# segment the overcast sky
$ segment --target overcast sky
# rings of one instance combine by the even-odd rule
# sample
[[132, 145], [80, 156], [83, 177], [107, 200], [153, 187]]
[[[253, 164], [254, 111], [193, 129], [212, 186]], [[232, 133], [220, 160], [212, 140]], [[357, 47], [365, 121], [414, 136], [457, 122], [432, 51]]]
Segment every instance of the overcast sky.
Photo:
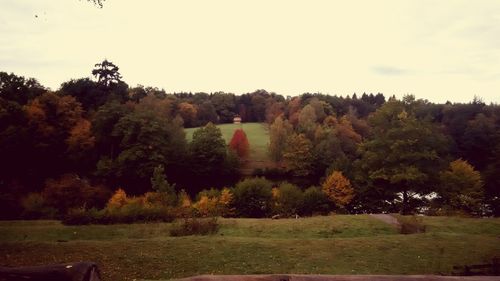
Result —
[[306, 92], [345, 95], [380, 92], [400, 97], [407, 93], [436, 102], [469, 102], [476, 94], [486, 102], [500, 103], [500, 0], [477, 0], [463, 1], [456, 0], [334, 1], [255, 0], [249, 1], [223, 0], [106, 0], [102, 10], [85, 0], [0, 0], [0, 70], [37, 78], [42, 84], [56, 90], [62, 82], [74, 78], [89, 77], [94, 64], [106, 58], [118, 65], [125, 81], [132, 86], [139, 84], [163, 88], [168, 92], [180, 91], [205, 92], [224, 91], [239, 94], [263, 88], [284, 95], [296, 95]]

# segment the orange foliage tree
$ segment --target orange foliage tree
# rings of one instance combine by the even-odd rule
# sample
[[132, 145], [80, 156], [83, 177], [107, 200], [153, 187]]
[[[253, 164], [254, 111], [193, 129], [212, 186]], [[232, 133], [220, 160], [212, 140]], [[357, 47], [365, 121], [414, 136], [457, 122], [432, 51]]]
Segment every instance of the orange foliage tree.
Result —
[[326, 180], [323, 184], [322, 187], [323, 192], [327, 195], [330, 200], [339, 206], [343, 207], [350, 203], [354, 196], [354, 191], [349, 180], [341, 174], [343, 173], [338, 171], [333, 171], [332, 173]]
[[240, 158], [244, 158], [248, 157], [249, 151], [249, 143], [246, 135], [243, 129], [236, 129], [234, 133], [229, 145], [230, 148], [235, 151]]

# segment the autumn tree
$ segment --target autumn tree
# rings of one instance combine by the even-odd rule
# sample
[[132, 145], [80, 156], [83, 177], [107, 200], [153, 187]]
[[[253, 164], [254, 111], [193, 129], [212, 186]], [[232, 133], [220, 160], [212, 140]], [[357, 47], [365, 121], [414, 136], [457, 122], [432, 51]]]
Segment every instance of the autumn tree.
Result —
[[60, 214], [64, 214], [71, 208], [81, 207], [90, 208], [96, 207], [98, 208], [102, 208], [110, 194], [108, 190], [102, 187], [95, 186], [91, 186], [87, 180], [81, 178], [75, 174], [65, 174], [55, 179], [48, 179], [45, 183], [45, 187], [43, 190], [42, 194], [48, 205], [59, 210]]
[[249, 143], [246, 134], [243, 129], [236, 129], [234, 132], [233, 136], [229, 144], [229, 147], [234, 151], [235, 151], [239, 158], [247, 158], [249, 154]]
[[284, 110], [285, 106], [283, 102], [277, 102], [273, 100], [272, 100], [268, 106], [266, 108], [266, 121], [268, 124], [272, 124], [278, 116], [284, 114]]
[[476, 215], [480, 215], [482, 202], [484, 195], [483, 182], [480, 173], [474, 169], [474, 167], [464, 160], [459, 159], [450, 163], [449, 169], [440, 173], [440, 189], [439, 193], [442, 200], [443, 205], [454, 210]]
[[313, 150], [313, 146], [310, 140], [303, 134], [292, 134], [287, 140], [286, 147], [283, 156], [286, 165], [288, 170], [292, 172], [296, 176], [308, 176], [312, 174], [313, 170], [314, 159]]
[[313, 98], [309, 101], [309, 105], [314, 109], [317, 121], [321, 124], [325, 118], [333, 113], [333, 109], [331, 105], [324, 101], [320, 100], [317, 98]]
[[188, 128], [194, 126], [197, 116], [197, 110], [195, 106], [191, 104], [186, 102], [183, 102], [178, 105], [178, 112], [184, 122], [184, 127]]
[[351, 185], [350, 181], [342, 175], [342, 172], [337, 171], [333, 171], [327, 178], [323, 184], [322, 187], [323, 192], [327, 195], [329, 199], [337, 205], [337, 206], [344, 207], [350, 203], [354, 196], [354, 190]]
[[53, 93], [46, 93], [29, 102], [24, 108], [28, 122], [28, 126], [32, 136], [31, 140], [32, 146], [25, 149], [30, 149], [31, 157], [30, 165], [26, 166], [26, 170], [41, 177], [54, 176], [75, 169], [83, 172], [91, 166], [90, 159], [85, 155], [94, 145], [94, 137], [91, 130], [91, 123], [83, 117], [83, 111], [81, 105], [73, 97], [67, 96], [59, 96]]
[[298, 125], [299, 120], [299, 116], [301, 108], [301, 98], [299, 97], [295, 97], [289, 101], [287, 109], [288, 109], [288, 112], [287, 113], [289, 122], [295, 127]]
[[361, 141], [361, 137], [353, 128], [349, 120], [344, 116], [338, 119], [333, 116], [329, 116], [324, 119], [323, 125], [317, 125], [314, 137], [315, 168], [317, 175], [324, 175], [325, 170], [338, 170], [348, 174], [348, 176], [353, 176], [349, 173], [352, 171], [352, 163], [357, 157], [357, 149]]

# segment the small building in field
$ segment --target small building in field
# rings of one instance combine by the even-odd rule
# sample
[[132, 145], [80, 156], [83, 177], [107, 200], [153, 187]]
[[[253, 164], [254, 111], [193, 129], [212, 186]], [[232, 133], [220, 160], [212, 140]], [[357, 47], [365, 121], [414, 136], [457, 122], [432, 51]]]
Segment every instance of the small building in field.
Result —
[[242, 119], [241, 117], [237, 115], [237, 117], [236, 115], [233, 119], [233, 123], [236, 124], [241, 124], [242, 120]]

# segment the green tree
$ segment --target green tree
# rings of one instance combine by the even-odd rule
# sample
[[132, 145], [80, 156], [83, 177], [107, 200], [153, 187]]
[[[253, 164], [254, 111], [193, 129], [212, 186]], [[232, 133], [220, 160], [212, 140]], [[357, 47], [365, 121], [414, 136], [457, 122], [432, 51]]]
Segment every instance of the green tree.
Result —
[[326, 195], [321, 189], [320, 187], [311, 186], [304, 191], [302, 205], [300, 209], [301, 214], [310, 216], [319, 214], [324, 215], [328, 214], [331, 208], [330, 209], [331, 202]]
[[270, 127], [269, 132], [270, 143], [269, 144], [268, 151], [270, 156], [273, 161], [278, 162], [282, 160], [284, 151], [286, 146], [286, 142], [288, 138], [292, 133], [293, 129], [292, 125], [287, 121], [289, 120], [284, 120], [282, 115], [279, 115], [274, 121]]
[[237, 184], [233, 192], [234, 196], [233, 201], [235, 209], [239, 216], [246, 217], [251, 217], [258, 218], [267, 216], [271, 212], [272, 206], [272, 183], [264, 178], [250, 178], [242, 181]]
[[213, 123], [209, 123], [205, 126], [201, 127], [194, 131], [192, 140], [189, 146], [192, 163], [194, 172], [199, 176], [204, 177], [216, 174], [220, 175], [220, 168], [223, 167], [226, 157], [226, 144], [221, 132]]
[[460, 153], [468, 162], [481, 171], [483, 171], [487, 165], [489, 161], [488, 161], [491, 154], [491, 150], [500, 140], [499, 128], [496, 127], [494, 118], [485, 116], [483, 113], [478, 113], [474, 119], [467, 122], [467, 126], [460, 140]]
[[450, 163], [449, 169], [441, 173], [440, 174], [441, 187], [439, 193], [444, 205], [453, 209], [453, 210], [460, 211], [470, 214], [479, 215], [481, 214], [481, 207], [484, 197], [483, 181], [479, 172], [475, 170], [473, 166], [466, 161], [459, 159]]
[[121, 80], [122, 76], [119, 72], [119, 67], [114, 64], [111, 62], [105, 59], [103, 62], [95, 64], [96, 69], [92, 70], [92, 75], [93, 75], [98, 79], [98, 83], [106, 87], [110, 87], [113, 84], [117, 84], [122, 81]]
[[430, 192], [430, 188], [437, 182], [437, 173], [442, 165], [447, 146], [447, 141], [443, 134], [432, 124], [425, 120], [419, 120], [412, 114], [412, 107], [414, 100], [410, 95], [402, 101], [391, 100], [378, 109], [370, 119], [373, 131], [372, 136], [360, 146], [361, 159], [358, 167], [365, 172], [365, 179], [370, 186], [382, 186], [395, 194], [401, 192], [402, 198], [401, 213], [407, 214], [411, 211], [409, 201], [411, 196], [416, 193], [423, 194]]
[[165, 195], [167, 203], [172, 206], [174, 206], [176, 202], [176, 195], [175, 184], [171, 184], [167, 181], [165, 173], [164, 166], [163, 165], [159, 165], [154, 168], [152, 177], [150, 178], [152, 189], [156, 192]]
[[150, 178], [155, 168], [159, 165], [163, 165], [168, 169], [175, 171], [180, 164], [184, 162], [186, 151], [186, 144], [185, 135], [182, 127], [178, 123], [159, 116], [150, 110], [138, 108], [133, 111], [123, 116], [119, 120], [113, 127], [112, 133], [113, 141], [118, 140], [117, 152], [112, 153], [117, 157], [104, 158], [99, 162], [100, 167], [107, 167], [107, 174], [104, 168], [104, 175], [114, 177], [116, 184], [123, 184], [125, 190], [129, 193], [142, 193], [148, 190], [150, 186]]
[[233, 184], [238, 175], [238, 156], [232, 149], [228, 149], [220, 131], [214, 124], [208, 123], [207, 125], [196, 130], [193, 134], [193, 138], [189, 146], [189, 151], [190, 163], [186, 170], [188, 179], [188, 184], [192, 192], [198, 189], [206, 188], [211, 186], [220, 187]]
[[68, 81], [63, 83], [58, 93], [71, 96], [81, 103], [83, 108], [87, 111], [97, 110], [101, 106], [107, 101], [108, 97], [108, 92], [101, 88], [98, 83], [88, 78], [83, 78], [81, 79], [76, 79]]
[[303, 194], [301, 190], [295, 185], [285, 182], [281, 183], [277, 189], [277, 195], [275, 199], [275, 212], [283, 216], [287, 217], [292, 216], [299, 213], [300, 207], [302, 206]]
[[27, 103], [31, 100], [41, 95], [47, 91], [43, 86], [41, 86], [37, 80], [33, 78], [26, 79], [25, 77], [15, 75], [14, 73], [9, 74], [5, 72], [0, 72], [0, 98], [2, 98], [9, 101], [13, 101], [23, 105]]
[[306, 105], [300, 112], [298, 119], [298, 132], [305, 134], [311, 141], [314, 137], [314, 133], [316, 129], [317, 123], [317, 119], [316, 115], [315, 110], [311, 105]]
[[500, 173], [500, 143], [498, 143], [493, 149], [492, 153], [490, 157], [490, 163], [487, 167], [484, 173], [485, 181], [485, 197], [486, 201], [490, 206], [492, 212], [494, 216], [500, 216], [500, 177], [498, 176]]

